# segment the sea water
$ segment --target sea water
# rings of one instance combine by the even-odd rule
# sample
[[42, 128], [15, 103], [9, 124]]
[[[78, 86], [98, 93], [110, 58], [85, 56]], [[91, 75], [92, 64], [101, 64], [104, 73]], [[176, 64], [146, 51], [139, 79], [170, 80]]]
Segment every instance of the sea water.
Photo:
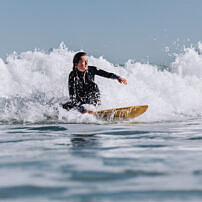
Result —
[[[75, 53], [71, 51], [62, 43], [59, 48], [54, 49], [48, 53], [38, 50], [10, 54], [5, 61], [0, 59], [0, 193], [0, 201], [84, 201], [88, 202], [101, 201], [202, 201], [202, 86], [202, 63], [201, 46], [199, 42], [197, 51], [193, 48], [186, 48], [183, 54], [176, 55], [175, 61], [164, 70], [159, 65], [144, 64], [130, 60], [122, 66], [114, 65], [102, 57], [98, 58], [89, 55], [89, 65], [94, 65], [101, 69], [112, 72], [127, 79], [129, 85], [125, 86], [120, 84], [115, 80], [96, 77], [101, 93], [102, 104], [99, 109], [148, 104], [148, 111], [141, 116], [129, 121], [104, 121], [87, 114], [83, 115], [74, 111], [67, 112], [61, 108], [61, 104], [68, 100], [68, 88], [67, 83], [68, 75], [72, 68], [72, 59]], [[96, 110], [91, 106], [85, 106], [91, 109]]]

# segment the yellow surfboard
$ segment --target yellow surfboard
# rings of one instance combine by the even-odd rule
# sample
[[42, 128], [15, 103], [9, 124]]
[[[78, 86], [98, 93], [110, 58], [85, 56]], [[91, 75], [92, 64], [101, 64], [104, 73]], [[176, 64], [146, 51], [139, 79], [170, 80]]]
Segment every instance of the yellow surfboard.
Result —
[[141, 105], [137, 106], [133, 106], [118, 108], [109, 109], [97, 111], [90, 113], [93, 114], [97, 117], [103, 119], [112, 120], [121, 119], [125, 120], [130, 119], [132, 119], [142, 114], [147, 110], [148, 106], [149, 105]]

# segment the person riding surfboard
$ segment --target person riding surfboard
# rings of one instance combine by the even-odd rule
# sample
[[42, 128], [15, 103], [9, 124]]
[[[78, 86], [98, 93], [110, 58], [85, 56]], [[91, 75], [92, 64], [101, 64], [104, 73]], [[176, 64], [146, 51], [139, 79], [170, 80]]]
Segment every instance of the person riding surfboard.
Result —
[[117, 75], [97, 68], [98, 67], [92, 66], [88, 66], [88, 58], [87, 53], [83, 52], [79, 52], [77, 53], [76, 53], [73, 59], [73, 70], [70, 72], [69, 77], [68, 83], [69, 93], [70, 100], [64, 104], [62, 105], [64, 109], [68, 110], [75, 109], [82, 113], [92, 113], [92, 111], [90, 110], [85, 109], [83, 105], [86, 104], [92, 104], [92, 105], [96, 106], [101, 104], [100, 96], [100, 92], [98, 86], [94, 81], [95, 74], [106, 78], [116, 79], [119, 82], [124, 84], [127, 85], [127, 80]]

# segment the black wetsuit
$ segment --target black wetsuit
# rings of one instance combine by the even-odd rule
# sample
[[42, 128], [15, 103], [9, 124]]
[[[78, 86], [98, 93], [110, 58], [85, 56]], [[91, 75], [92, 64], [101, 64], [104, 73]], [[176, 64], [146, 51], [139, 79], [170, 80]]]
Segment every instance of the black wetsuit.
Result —
[[68, 84], [69, 90], [70, 101], [64, 104], [63, 103], [63, 108], [69, 110], [73, 108], [76, 109], [82, 113], [85, 112], [85, 108], [81, 105], [86, 104], [91, 104], [95, 105], [95, 106], [100, 104], [100, 92], [98, 87], [94, 80], [95, 75], [97, 75], [108, 78], [114, 79], [118, 79], [120, 77], [116, 75], [97, 68], [97, 67], [92, 66], [88, 66], [88, 70], [84, 72], [78, 71], [76, 67], [71, 73], [70, 71]]

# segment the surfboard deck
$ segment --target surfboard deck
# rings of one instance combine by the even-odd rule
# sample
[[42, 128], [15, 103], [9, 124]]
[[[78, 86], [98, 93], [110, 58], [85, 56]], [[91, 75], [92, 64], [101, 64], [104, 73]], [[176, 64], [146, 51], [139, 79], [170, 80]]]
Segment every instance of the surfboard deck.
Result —
[[96, 111], [91, 113], [92, 114], [94, 114], [97, 118], [111, 120], [121, 119], [125, 120], [132, 119], [136, 117], [141, 115], [142, 114], [148, 109], [148, 105], [140, 105], [138, 106], [132, 106], [119, 108], [115, 108], [103, 110]]

